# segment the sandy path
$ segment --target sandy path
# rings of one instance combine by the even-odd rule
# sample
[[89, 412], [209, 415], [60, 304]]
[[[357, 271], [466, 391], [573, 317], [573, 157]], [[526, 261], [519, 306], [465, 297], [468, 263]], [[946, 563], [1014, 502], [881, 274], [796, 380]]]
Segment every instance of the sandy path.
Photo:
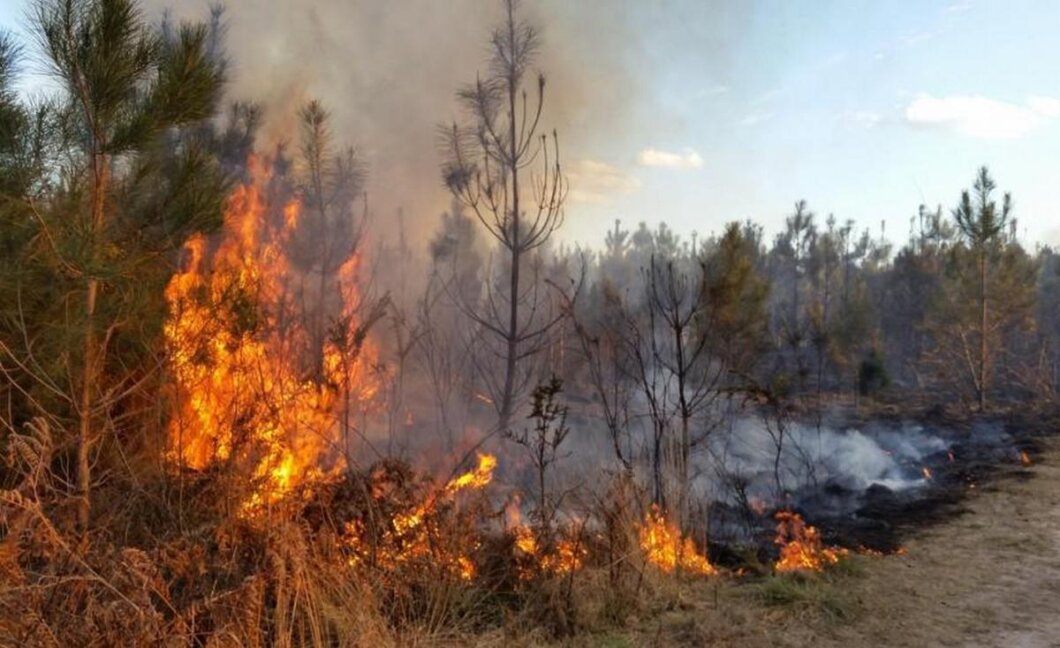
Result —
[[968, 512], [912, 534], [906, 541], [907, 555], [857, 560], [864, 573], [836, 580], [836, 591], [855, 611], [851, 617], [835, 619], [790, 608], [764, 606], [752, 597], [750, 585], [722, 587], [721, 605], [712, 605], [709, 585], [686, 596], [687, 608], [664, 613], [644, 623], [638, 632], [617, 642], [589, 641], [589, 646], [723, 646], [737, 648], [823, 646], [849, 648], [961, 646], [1060, 647], [1060, 439], [1047, 442], [1031, 468], [1004, 467], [1010, 474], [995, 478], [990, 486], [973, 489], [961, 506]]
[[1030, 478], [1004, 477], [989, 488], [976, 490], [965, 503], [969, 513], [918, 534], [907, 542], [910, 555], [869, 562], [866, 577], [852, 580], [851, 587], [864, 609], [853, 622], [821, 629], [820, 644], [879, 646], [1060, 646], [1060, 442], [1050, 441], [1035, 464], [1026, 471]]

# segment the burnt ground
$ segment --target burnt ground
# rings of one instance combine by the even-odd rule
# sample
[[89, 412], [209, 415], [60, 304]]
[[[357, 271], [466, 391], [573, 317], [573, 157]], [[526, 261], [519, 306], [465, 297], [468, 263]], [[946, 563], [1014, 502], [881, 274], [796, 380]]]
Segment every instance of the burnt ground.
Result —
[[687, 593], [676, 609], [662, 613], [633, 633], [622, 633], [589, 645], [624, 646], [800, 646], [871, 647], [974, 646], [1035, 647], [1060, 646], [1060, 440], [1040, 430], [1013, 433], [1017, 447], [1029, 448], [1032, 464], [1024, 467], [1017, 462], [955, 464], [947, 480], [930, 498], [888, 513], [907, 554], [877, 558], [857, 557], [855, 573], [821, 578], [822, 583], [811, 583], [808, 601], [788, 600], [770, 603], [761, 585], [746, 582], [721, 585], [721, 597], [707, 589]]
[[[1011, 422], [1006, 427], [1017, 450], [1017, 460], [966, 454], [966, 460], [938, 465], [938, 485], [917, 502], [891, 502], [896, 508], [868, 511], [887, 524], [886, 540], [900, 543], [905, 553], [880, 557], [854, 556], [844, 568], [805, 578], [758, 576], [740, 578], [726, 576], [686, 583], [675, 590], [660, 590], [655, 598], [618, 623], [588, 628], [574, 639], [556, 642], [532, 632], [527, 635], [504, 633], [478, 637], [472, 645], [505, 647], [555, 645], [618, 648], [641, 646], [816, 646], [852, 648], [947, 646], [1060, 647], [1060, 442], [1052, 425], [1038, 424], [1035, 429]], [[1020, 465], [1017, 449], [1027, 449], [1033, 464]], [[833, 529], [830, 534], [841, 536], [850, 530]]]
[[867, 646], [1060, 646], [1060, 440], [1040, 439], [1034, 465], [1018, 472], [1007, 471], [972, 493], [963, 501], [964, 514], [915, 533], [906, 544], [909, 554], [866, 563], [864, 578], [852, 579], [849, 592], [865, 607], [850, 624], [834, 624], [820, 630], [818, 645]]
[[[1033, 474], [1023, 469], [1023, 462], [1031, 462], [1040, 452], [1041, 443], [1053, 433], [1052, 428], [1040, 419], [1029, 420], [1024, 416], [997, 417], [989, 419], [948, 418], [932, 420], [922, 417], [896, 418], [890, 422], [897, 429], [919, 423], [935, 437], [944, 441], [948, 448], [917, 457], [897, 458], [898, 466], [906, 474], [921, 479], [921, 473], [928, 476], [916, 486], [895, 491], [876, 483], [865, 490], [853, 490], [841, 478], [808, 485], [790, 494], [793, 510], [819, 529], [826, 543], [854, 550], [868, 549], [890, 554], [899, 550], [907, 536], [965, 513], [968, 496], [1000, 479], [1027, 479]], [[712, 529], [743, 525], [744, 535], [733, 540], [723, 539], [711, 543], [711, 558], [716, 564], [733, 569], [749, 566], [744, 562], [748, 545], [757, 547], [757, 560], [771, 562], [776, 559], [774, 509], [757, 516], [738, 506], [719, 504], [712, 509]]]

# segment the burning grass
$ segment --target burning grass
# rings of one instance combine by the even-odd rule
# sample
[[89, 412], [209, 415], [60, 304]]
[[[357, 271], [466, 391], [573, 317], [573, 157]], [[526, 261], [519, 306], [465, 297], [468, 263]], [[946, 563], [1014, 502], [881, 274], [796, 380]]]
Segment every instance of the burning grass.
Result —
[[774, 516], [778, 523], [774, 543], [780, 548], [780, 555], [774, 567], [777, 573], [808, 571], [819, 572], [830, 566], [834, 565], [850, 553], [847, 549], [825, 546], [821, 540], [819, 530], [815, 527], [806, 524], [799, 514], [789, 511], [780, 511]]
[[[2, 630], [26, 645], [88, 645], [101, 636], [104, 643], [222, 645], [398, 645], [515, 622], [560, 636], [597, 623], [623, 624], [642, 607], [643, 597], [667, 590], [674, 576], [714, 577], [722, 573], [671, 512], [652, 503], [624, 476], [601, 502], [559, 515], [542, 502], [524, 522], [518, 504], [500, 511], [496, 504], [504, 495], [493, 481], [499, 459], [483, 452], [465, 472], [435, 481], [402, 461], [386, 457], [362, 469], [352, 458], [356, 415], [374, 409], [385, 379], [375, 366], [377, 349], [367, 330], [376, 317], [359, 291], [359, 257], [353, 253], [340, 268], [331, 327], [324, 336], [295, 302], [304, 282], [287, 250], [300, 225], [302, 205], [275, 188], [267, 161], [251, 160], [248, 181], [230, 195], [222, 231], [213, 241], [198, 236], [187, 243], [183, 268], [171, 278], [165, 294], [170, 311], [163, 330], [172, 378], [163, 471], [145, 473], [135, 489], [102, 491], [114, 501], [98, 513], [102, 519], [133, 519], [123, 533], [107, 531], [75, 542], [50, 520], [62, 518], [62, 504], [45, 507], [39, 495], [63, 489], [51, 467], [61, 460], [44, 424], [9, 438], [11, 463], [22, 478], [17, 488], [0, 492], [0, 572], [11, 587], [0, 595]], [[835, 567], [847, 550], [822, 545], [818, 530], [790, 511], [777, 513], [778, 575], [758, 587], [765, 602], [815, 605], [841, 612], [822, 583], [799, 575]], [[718, 585], [719, 578], [686, 579]]]
[[706, 556], [698, 552], [692, 539], [682, 536], [676, 524], [667, 518], [658, 506], [652, 504], [639, 530], [640, 546], [648, 563], [667, 573], [682, 572], [698, 575], [713, 575], [718, 572]]
[[361, 501], [365, 508], [350, 519], [342, 521], [340, 537], [349, 566], [391, 573], [415, 569], [457, 577], [470, 582], [477, 573], [471, 554], [479, 547], [479, 541], [472, 531], [481, 512], [476, 506], [462, 509], [457, 506], [456, 498], [465, 492], [480, 490], [490, 483], [497, 458], [487, 454], [480, 454], [475, 468], [452, 479], [442, 489], [419, 484], [403, 464], [385, 461], [370, 471], [367, 482], [358, 485], [369, 496]]

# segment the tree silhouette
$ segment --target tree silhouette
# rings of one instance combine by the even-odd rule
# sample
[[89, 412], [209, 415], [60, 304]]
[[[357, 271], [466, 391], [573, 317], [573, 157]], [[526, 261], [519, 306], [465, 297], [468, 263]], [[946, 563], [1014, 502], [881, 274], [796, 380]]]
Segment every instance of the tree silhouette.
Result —
[[[529, 255], [544, 245], [561, 224], [567, 184], [561, 172], [556, 132], [551, 138], [538, 132], [544, 103], [545, 77], [538, 74], [535, 99], [530, 99], [523, 83], [540, 45], [537, 29], [517, 18], [518, 0], [504, 0], [505, 20], [490, 36], [491, 57], [489, 74], [457, 94], [473, 122], [465, 128], [454, 124], [442, 132], [447, 158], [442, 167], [443, 178], [451, 193], [467, 205], [506, 254], [506, 285], [496, 286], [487, 281], [484, 312], [468, 307], [467, 312], [503, 346], [503, 383], [494, 389], [500, 429], [507, 429], [519, 394], [525, 387], [529, 377], [519, 377], [520, 366], [545, 347], [547, 334], [563, 316], [551, 308], [536, 275], [528, 287], [523, 275]], [[537, 164], [538, 173], [528, 170]]]

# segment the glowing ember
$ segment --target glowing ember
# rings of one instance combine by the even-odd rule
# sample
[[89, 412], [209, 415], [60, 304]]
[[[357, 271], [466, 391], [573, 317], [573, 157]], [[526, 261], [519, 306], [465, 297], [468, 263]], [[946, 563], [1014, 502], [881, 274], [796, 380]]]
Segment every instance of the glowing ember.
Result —
[[1029, 455], [1025, 450], [1020, 450], [1019, 455], [1021, 464], [1025, 467], [1032, 465], [1032, 461]]
[[920, 469], [924, 480], [929, 480], [933, 479], [933, 471], [929, 467], [925, 466]]
[[798, 514], [790, 511], [780, 511], [776, 514], [777, 526], [777, 534], [774, 541], [780, 548], [780, 556], [775, 566], [776, 572], [811, 571], [822, 571], [826, 566], [834, 564], [849, 553], [846, 549], [823, 546], [817, 528], [806, 524]]
[[682, 538], [676, 524], [669, 521], [657, 506], [653, 505], [647, 514], [639, 532], [640, 546], [648, 562], [665, 572], [672, 573], [677, 569], [699, 575], [711, 575], [717, 572], [716, 568], [710, 563], [706, 556], [699, 554], [691, 538]]
[[[358, 344], [355, 353], [341, 351], [330, 341], [324, 349], [312, 349], [293, 296], [296, 279], [285, 249], [299, 222], [301, 206], [296, 200], [278, 206], [269, 194], [270, 170], [264, 162], [249, 160], [250, 181], [234, 190], [227, 203], [220, 240], [212, 247], [199, 235], [186, 244], [186, 268], [172, 277], [165, 294], [171, 313], [163, 328], [175, 387], [176, 410], [169, 426], [167, 458], [176, 464], [198, 470], [220, 463], [239, 469], [253, 480], [254, 489], [241, 508], [248, 514], [341, 467], [337, 446], [341, 421], [351, 405], [371, 398], [376, 389], [366, 374], [373, 352], [370, 344]], [[342, 317], [351, 322], [359, 302], [355, 278], [358, 261], [354, 256], [343, 266], [337, 288], [343, 299]], [[303, 365], [314, 352], [321, 355], [324, 376], [308, 377]]]
[[890, 552], [883, 551], [863, 546], [859, 546], [855, 552], [859, 555], [873, 557], [883, 557], [888, 555], [903, 556], [908, 555], [908, 550], [903, 547], [899, 547]]

